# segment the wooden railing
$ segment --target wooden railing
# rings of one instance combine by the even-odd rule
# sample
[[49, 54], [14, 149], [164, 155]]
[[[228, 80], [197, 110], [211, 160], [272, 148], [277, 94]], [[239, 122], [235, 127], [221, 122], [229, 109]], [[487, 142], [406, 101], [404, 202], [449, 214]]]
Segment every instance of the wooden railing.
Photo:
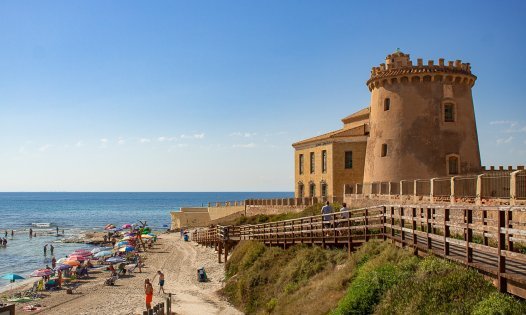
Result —
[[495, 207], [420, 205], [383, 205], [334, 213], [253, 225], [231, 226], [221, 226], [193, 231], [192, 240], [204, 245], [217, 246], [220, 261], [223, 248], [225, 252], [225, 262], [232, 243], [242, 240], [254, 240], [263, 242], [270, 246], [281, 246], [285, 248], [298, 244], [315, 244], [323, 246], [344, 247], [350, 252], [370, 239], [388, 239], [399, 246], [411, 248], [415, 254], [427, 255], [432, 254], [470, 266], [495, 279], [500, 292], [508, 292], [526, 298], [526, 255], [522, 253], [526, 248], [526, 228], [522, 216], [526, 215], [526, 207]]

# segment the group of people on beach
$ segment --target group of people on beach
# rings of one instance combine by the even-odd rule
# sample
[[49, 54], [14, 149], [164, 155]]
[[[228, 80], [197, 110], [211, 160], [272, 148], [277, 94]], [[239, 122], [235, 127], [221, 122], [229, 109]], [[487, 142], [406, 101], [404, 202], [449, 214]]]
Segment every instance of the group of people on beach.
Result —
[[[7, 238], [9, 233], [8, 234], [8, 230], [5, 230], [4, 236], [3, 240], [0, 236], [0, 246], [5, 247], [6, 247], [8, 242]], [[11, 239], [12, 239], [14, 235], [14, 231], [12, 229], [11, 231]]]
[[[47, 252], [48, 244], [45, 244], [43, 248], [44, 256], [48, 255], [47, 254]], [[54, 253], [54, 246], [51, 244], [49, 244], [50, 252], [51, 255], [55, 254]]]

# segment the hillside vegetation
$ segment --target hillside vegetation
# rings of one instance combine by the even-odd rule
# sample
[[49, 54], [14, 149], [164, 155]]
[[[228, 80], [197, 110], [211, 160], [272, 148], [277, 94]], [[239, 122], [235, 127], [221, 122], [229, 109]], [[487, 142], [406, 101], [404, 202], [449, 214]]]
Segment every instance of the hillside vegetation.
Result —
[[227, 281], [222, 293], [236, 306], [248, 314], [514, 314], [526, 314], [525, 304], [509, 296], [498, 293], [495, 288], [476, 271], [435, 257], [419, 258], [408, 251], [396, 247], [386, 242], [370, 241], [349, 257], [344, 251], [323, 249], [319, 247], [295, 246], [286, 250], [275, 247], [267, 247], [258, 242], [246, 241], [238, 244], [226, 266]]

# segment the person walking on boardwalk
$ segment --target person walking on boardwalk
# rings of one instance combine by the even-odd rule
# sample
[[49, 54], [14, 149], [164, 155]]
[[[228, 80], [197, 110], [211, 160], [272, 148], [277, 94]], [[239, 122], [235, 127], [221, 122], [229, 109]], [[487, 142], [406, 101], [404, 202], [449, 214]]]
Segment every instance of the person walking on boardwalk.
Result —
[[161, 289], [164, 295], [165, 293], [164, 288], [165, 278], [164, 274], [159, 270], [158, 272], [157, 270], [157, 275], [159, 275], [159, 294], [161, 291]]
[[[340, 219], [349, 219], [350, 215], [349, 210], [347, 207], [346, 203], [343, 203], [342, 206], [339, 211], [340, 211]], [[338, 227], [348, 227], [349, 225], [349, 221], [347, 220], [348, 221], [340, 222], [338, 225]], [[347, 231], [340, 231], [339, 234], [342, 235], [343, 233], [347, 233]]]
[[146, 299], [146, 309], [149, 310], [151, 309], [151, 305], [153, 298], [153, 287], [149, 279], [145, 279], [144, 289], [145, 291]]
[[45, 244], [43, 248], [44, 252], [44, 256], [48, 255], [47, 254], [47, 248], [48, 244]]
[[330, 227], [331, 223], [330, 225], [331, 218], [332, 208], [330, 205], [329, 201], [327, 201], [325, 206], [323, 206], [321, 210], [321, 214], [323, 215], [323, 219], [322, 217], [324, 227]]

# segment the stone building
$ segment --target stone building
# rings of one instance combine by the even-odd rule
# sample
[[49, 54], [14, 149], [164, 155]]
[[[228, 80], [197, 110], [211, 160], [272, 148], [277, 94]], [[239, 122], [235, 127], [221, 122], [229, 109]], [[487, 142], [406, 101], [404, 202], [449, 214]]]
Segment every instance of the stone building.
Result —
[[471, 90], [476, 80], [469, 63], [463, 63], [459, 60], [446, 62], [441, 57], [436, 64], [430, 59], [425, 66], [421, 58], [414, 66], [409, 55], [398, 50], [387, 56], [385, 62], [378, 67], [373, 67], [367, 85], [371, 93], [370, 106], [342, 119], [344, 128], [294, 143], [295, 155], [295, 197], [343, 196], [345, 184], [351, 189], [356, 183], [395, 182], [402, 180], [421, 179], [476, 173], [481, 170], [481, 165], [473, 103]]

